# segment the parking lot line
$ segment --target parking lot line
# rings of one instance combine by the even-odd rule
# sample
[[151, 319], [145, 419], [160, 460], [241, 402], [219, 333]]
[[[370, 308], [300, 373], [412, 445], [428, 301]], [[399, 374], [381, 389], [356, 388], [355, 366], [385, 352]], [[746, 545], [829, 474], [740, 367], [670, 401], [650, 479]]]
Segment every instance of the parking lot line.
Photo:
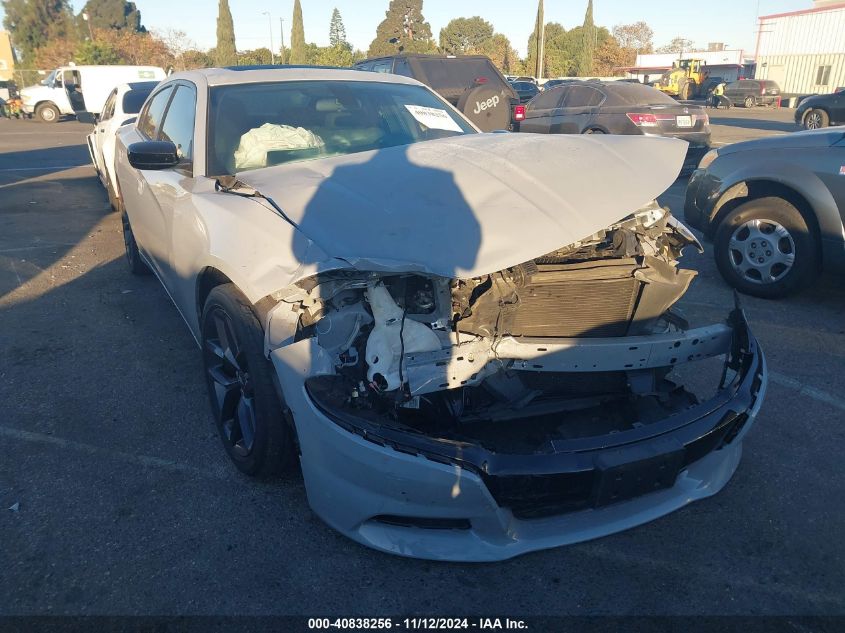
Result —
[[845, 412], [845, 399], [840, 398], [824, 391], [808, 385], [788, 376], [773, 371], [769, 371], [769, 377], [771, 381], [776, 384], [797, 390], [799, 394], [804, 395], [820, 402], [822, 402], [839, 409]]
[[91, 455], [107, 457], [138, 466], [158, 468], [204, 478], [223, 479], [231, 479], [231, 474], [224, 472], [215, 472], [194, 467], [180, 462], [144, 455], [128, 453], [104, 448], [76, 441], [45, 434], [18, 429], [4, 426], [0, 426], [0, 436], [11, 439], [53, 446], [65, 449], [70, 449]]

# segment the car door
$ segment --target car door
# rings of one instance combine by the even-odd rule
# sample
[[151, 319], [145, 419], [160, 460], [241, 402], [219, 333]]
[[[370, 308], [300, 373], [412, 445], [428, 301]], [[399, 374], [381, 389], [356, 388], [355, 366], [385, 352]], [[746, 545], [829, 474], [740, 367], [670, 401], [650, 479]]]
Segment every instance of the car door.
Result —
[[836, 125], [840, 125], [845, 124], [845, 92], [837, 92], [829, 98], [831, 99], [830, 114], [831, 124]]
[[553, 119], [565, 95], [567, 88], [553, 88], [546, 91], [541, 95], [526, 106], [526, 117], [520, 124], [520, 132], [541, 133], [549, 133], [553, 122]]
[[108, 98], [90, 136], [92, 156], [99, 175], [103, 179], [107, 178], [103, 150], [105, 139], [113, 122], [117, 97], [117, 88], [111, 92]]
[[[162, 214], [154, 188], [162, 180], [158, 171], [134, 169], [131, 178], [120, 177], [120, 195], [124, 200], [137, 244], [156, 273], [161, 276], [161, 265], [166, 261], [168, 248], [167, 243], [162, 241], [165, 231], [162, 225]], [[169, 83], [153, 94], [140, 114], [135, 129], [140, 140], [157, 140], [166, 109], [174, 92], [174, 83]]]
[[178, 214], [192, 216], [193, 162], [194, 132], [196, 116], [196, 87], [186, 82], [178, 82], [165, 112], [156, 140], [172, 142], [176, 147], [180, 163], [174, 168], [146, 172], [148, 184], [156, 203], [152, 210], [156, 215], [149, 227], [150, 237], [160, 248], [157, 265], [160, 278], [174, 302], [186, 317], [190, 316], [186, 306], [193, 306], [195, 299], [194, 275], [183, 266], [177, 264], [180, 245], [174, 241], [174, 222]]
[[579, 134], [589, 129], [599, 105], [603, 99], [603, 94], [591, 86], [581, 85], [569, 86], [561, 108], [560, 127], [560, 132], [552, 129], [553, 133], [571, 133]]

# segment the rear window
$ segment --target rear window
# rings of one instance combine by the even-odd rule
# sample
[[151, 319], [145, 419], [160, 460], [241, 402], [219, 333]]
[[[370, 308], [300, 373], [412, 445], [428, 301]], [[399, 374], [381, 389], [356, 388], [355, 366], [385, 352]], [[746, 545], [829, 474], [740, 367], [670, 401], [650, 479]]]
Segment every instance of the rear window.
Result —
[[229, 174], [280, 164], [349, 154], [475, 132], [471, 126], [428, 89], [420, 86], [375, 82], [349, 81], [293, 81], [258, 84], [241, 84], [214, 87], [210, 92], [208, 155], [209, 175]]
[[532, 83], [526, 82], [515, 82], [511, 84], [514, 89], [518, 90], [529, 91], [535, 89], [536, 86]]
[[604, 88], [608, 95], [608, 105], [677, 105], [676, 100], [657, 89], [645, 85], [625, 82], [607, 84]]
[[130, 90], [124, 94], [122, 102], [122, 109], [125, 114], [135, 114], [139, 113], [146, 99], [152, 91], [152, 89], [146, 89], [142, 90]]
[[411, 58], [411, 64], [419, 69], [422, 75], [416, 78], [441, 93], [445, 91], [464, 91], [469, 87], [475, 84], [477, 79], [481, 78], [490, 83], [500, 85], [504, 83], [489, 60], [482, 58], [462, 58], [458, 59], [428, 58]]

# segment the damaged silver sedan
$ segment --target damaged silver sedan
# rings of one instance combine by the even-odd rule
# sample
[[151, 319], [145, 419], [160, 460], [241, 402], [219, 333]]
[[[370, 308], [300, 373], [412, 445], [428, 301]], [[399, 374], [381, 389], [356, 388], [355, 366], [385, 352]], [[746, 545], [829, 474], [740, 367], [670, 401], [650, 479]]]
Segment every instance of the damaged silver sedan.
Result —
[[[202, 348], [211, 405], [225, 449], [241, 472], [263, 476], [300, 462], [310, 505], [331, 527], [368, 546], [411, 557], [467, 561], [500, 560], [530, 551], [591, 539], [642, 524], [721, 490], [738, 467], [742, 443], [762, 403], [766, 385], [765, 359], [738, 306], [729, 310], [724, 323], [692, 328], [673, 307], [695, 276], [677, 265], [684, 247], [701, 248], [692, 234], [653, 200], [676, 179], [687, 145], [674, 139], [481, 134], [443, 99], [412, 79], [347, 71], [290, 69], [200, 70], [174, 75], [151, 95], [136, 124], [121, 131], [117, 161], [127, 258], [133, 272], [157, 274]], [[718, 363], [707, 395], [677, 379], [686, 369]]]

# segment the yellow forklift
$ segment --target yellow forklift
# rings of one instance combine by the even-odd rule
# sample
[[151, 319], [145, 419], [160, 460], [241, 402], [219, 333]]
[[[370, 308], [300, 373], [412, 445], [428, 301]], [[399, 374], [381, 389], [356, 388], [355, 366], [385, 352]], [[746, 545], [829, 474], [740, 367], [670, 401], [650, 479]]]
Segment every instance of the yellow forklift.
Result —
[[672, 69], [663, 74], [662, 78], [651, 85], [669, 95], [684, 100], [696, 98], [703, 95], [702, 86], [709, 76], [704, 60], [691, 58], [679, 60], [673, 63]]

